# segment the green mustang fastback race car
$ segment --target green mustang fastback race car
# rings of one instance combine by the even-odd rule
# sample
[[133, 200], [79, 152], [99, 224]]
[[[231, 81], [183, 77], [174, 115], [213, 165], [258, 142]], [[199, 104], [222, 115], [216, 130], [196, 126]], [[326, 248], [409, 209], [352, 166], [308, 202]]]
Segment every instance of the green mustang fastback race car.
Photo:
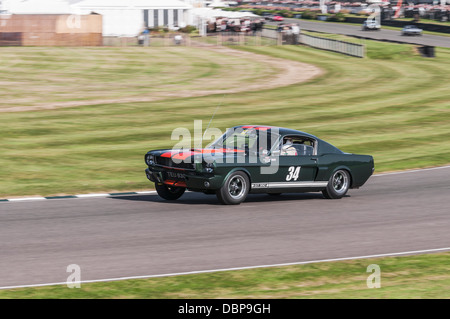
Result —
[[187, 190], [201, 192], [208, 194], [216, 194], [222, 204], [239, 204], [244, 201], [249, 193], [266, 193], [274, 195], [297, 192], [322, 192], [325, 197], [331, 199], [341, 199], [350, 188], [360, 188], [374, 172], [374, 161], [372, 156], [345, 153], [328, 143], [310, 134], [290, 129], [268, 126], [247, 125], [233, 127], [215, 141], [204, 148], [195, 148], [149, 151], [145, 156], [147, 178], [154, 183], [158, 193], [163, 199], [176, 200]]

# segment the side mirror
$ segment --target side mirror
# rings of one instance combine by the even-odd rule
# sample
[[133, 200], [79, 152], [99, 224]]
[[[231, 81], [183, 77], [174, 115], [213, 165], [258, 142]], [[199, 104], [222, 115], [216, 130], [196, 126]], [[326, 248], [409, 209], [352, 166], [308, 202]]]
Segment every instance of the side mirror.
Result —
[[276, 150], [274, 151], [269, 155], [274, 156], [280, 156], [280, 150]]
[[245, 144], [244, 147], [245, 154], [248, 155], [249, 153], [249, 145], [247, 144]]

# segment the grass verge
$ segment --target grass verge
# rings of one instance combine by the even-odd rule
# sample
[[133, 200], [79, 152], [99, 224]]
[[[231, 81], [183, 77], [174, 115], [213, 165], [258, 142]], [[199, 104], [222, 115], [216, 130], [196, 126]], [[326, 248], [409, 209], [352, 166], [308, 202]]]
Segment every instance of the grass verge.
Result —
[[[249, 299], [254, 298], [268, 299], [273, 298], [324, 298], [343, 299], [382, 298], [435, 299], [450, 298], [450, 253], [440, 253], [399, 257], [390, 257], [333, 262], [317, 263], [301, 265], [252, 269], [155, 278], [81, 284], [80, 288], [69, 289], [66, 285], [4, 290], [0, 291], [0, 299], [23, 299], [32, 298], [36, 299], [71, 298], [146, 298], [164, 299], [175, 298], [184, 298], [188, 299], [235, 298]], [[367, 281], [372, 272], [368, 272], [368, 265], [378, 265], [380, 270], [381, 288], [368, 288]], [[368, 282], [374, 283], [372, 277]]]
[[[348, 152], [374, 155], [377, 172], [444, 165], [450, 163], [450, 92], [448, 84], [448, 75], [450, 71], [450, 49], [436, 48], [436, 58], [428, 59], [418, 56], [411, 46], [366, 40], [368, 58], [360, 59], [301, 46], [235, 47], [243, 50], [272, 56], [317, 65], [325, 71], [323, 75], [308, 82], [274, 89], [224, 95], [220, 94], [189, 98], [169, 98], [153, 102], [109, 103], [43, 111], [2, 113], [0, 117], [0, 197], [35, 195], [43, 196], [93, 192], [114, 192], [152, 188], [145, 176], [143, 156], [149, 149], [170, 148], [177, 142], [170, 139], [173, 128], [182, 127], [193, 130], [193, 120], [203, 120], [204, 128], [220, 104], [212, 125], [222, 130], [235, 125], [253, 123], [287, 127], [311, 133]], [[255, 77], [270, 80], [270, 70], [259, 64], [233, 58], [214, 59], [220, 54], [203, 49], [185, 48], [159, 48], [146, 50], [142, 48], [23, 48], [20, 55], [14, 54], [19, 48], [2, 48], [2, 56], [10, 56], [8, 61], [2, 60], [2, 65], [10, 68], [2, 76], [3, 87], [9, 87], [11, 91], [2, 91], [2, 104], [18, 103], [16, 98], [29, 98], [31, 103], [55, 102], [59, 95], [52, 85], [68, 82], [69, 94], [90, 101], [106, 94], [113, 96], [135, 92], [157, 92], [167, 87], [203, 88], [206, 82], [227, 85], [245, 85], [252, 82]], [[129, 63], [135, 64], [139, 74], [149, 82], [134, 81], [133, 72], [123, 75]], [[12, 85], [10, 81], [23, 79], [16, 73], [27, 74], [30, 85]], [[178, 65], [183, 74], [182, 78], [170, 65]], [[244, 72], [247, 77], [236, 79], [238, 72]], [[153, 56], [161, 72], [151, 63]], [[47, 58], [54, 62], [41, 65]], [[77, 71], [78, 67], [85, 68], [86, 72]], [[56, 68], [59, 62], [67, 67]], [[147, 76], [145, 64], [150, 68]], [[162, 79], [161, 85], [155, 80]]]

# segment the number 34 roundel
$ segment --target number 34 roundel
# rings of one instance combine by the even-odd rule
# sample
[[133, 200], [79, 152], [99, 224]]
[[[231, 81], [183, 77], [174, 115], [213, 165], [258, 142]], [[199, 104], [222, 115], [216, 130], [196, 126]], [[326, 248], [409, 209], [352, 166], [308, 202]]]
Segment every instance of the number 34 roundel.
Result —
[[297, 181], [297, 180], [299, 176], [301, 167], [300, 166], [294, 167], [296, 166], [290, 166], [288, 170], [288, 175], [286, 177], [286, 181]]

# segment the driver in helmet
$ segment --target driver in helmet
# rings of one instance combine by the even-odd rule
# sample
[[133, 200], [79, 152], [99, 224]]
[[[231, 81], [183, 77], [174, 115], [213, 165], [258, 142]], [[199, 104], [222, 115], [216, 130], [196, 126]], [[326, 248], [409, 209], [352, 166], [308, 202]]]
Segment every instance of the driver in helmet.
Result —
[[296, 148], [293, 146], [293, 142], [292, 138], [288, 137], [287, 136], [284, 140], [284, 142], [280, 152], [280, 155], [285, 156], [293, 156], [298, 155], [297, 152]]

